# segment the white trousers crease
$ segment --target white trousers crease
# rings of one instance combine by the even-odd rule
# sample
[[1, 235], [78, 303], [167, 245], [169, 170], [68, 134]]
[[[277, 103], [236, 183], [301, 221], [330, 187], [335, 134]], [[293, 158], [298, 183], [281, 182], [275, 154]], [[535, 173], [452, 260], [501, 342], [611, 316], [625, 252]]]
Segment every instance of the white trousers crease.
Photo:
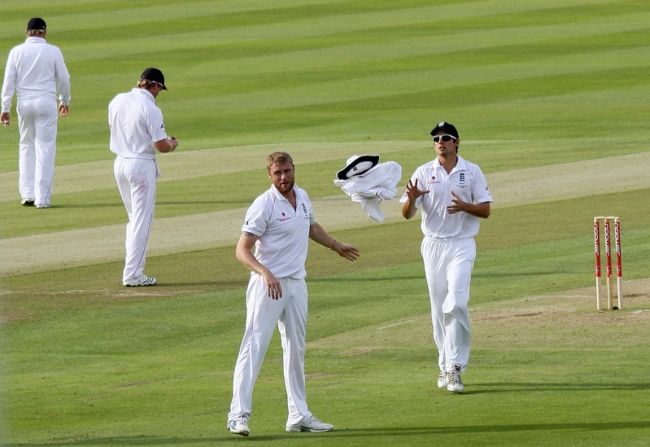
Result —
[[155, 206], [157, 169], [155, 160], [149, 159], [126, 159], [118, 156], [115, 160], [114, 167], [114, 174], [122, 200], [128, 216], [128, 222], [126, 226], [125, 249], [125, 263], [123, 273], [123, 281], [137, 278], [143, 274], [145, 265], [148, 243]]
[[34, 99], [22, 99], [17, 102], [17, 112], [20, 136], [19, 147], [19, 191], [22, 199], [33, 199], [36, 204], [49, 204], [51, 200], [51, 191], [53, 183], [55, 166], [58, 110], [56, 99], [52, 97], [45, 97]]
[[260, 275], [252, 274], [246, 291], [246, 304], [247, 310], [245, 330], [235, 367], [233, 378], [233, 393], [228, 420], [252, 415], [252, 399], [253, 389], [261, 367], [276, 324], [279, 330], [283, 351], [283, 366], [288, 408], [287, 424], [294, 424], [311, 415], [306, 402], [306, 390], [304, 372], [304, 361], [308, 306], [307, 286], [304, 279], [280, 278], [282, 290], [282, 297], [275, 301], [268, 296], [266, 284]]
[[471, 329], [468, 308], [471, 275], [476, 254], [476, 246], [473, 238], [451, 239], [438, 239], [430, 237], [424, 237], [421, 248], [431, 305], [431, 314], [433, 329], [433, 338], [439, 354], [438, 363], [440, 370], [450, 371], [455, 365], [460, 365], [463, 371], [467, 367], [470, 355]]

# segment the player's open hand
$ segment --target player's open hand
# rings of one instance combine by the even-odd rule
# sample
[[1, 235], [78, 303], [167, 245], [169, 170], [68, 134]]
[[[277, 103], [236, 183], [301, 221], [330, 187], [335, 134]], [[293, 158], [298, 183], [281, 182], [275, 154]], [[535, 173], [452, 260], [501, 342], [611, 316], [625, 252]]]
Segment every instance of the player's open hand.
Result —
[[413, 202], [419, 197], [425, 194], [429, 193], [429, 190], [420, 190], [418, 187], [418, 180], [416, 179], [414, 183], [410, 179], [406, 186], [406, 192], [408, 196], [410, 201]]
[[463, 211], [466, 211], [468, 203], [463, 201], [454, 191], [451, 191], [452, 198], [451, 203], [446, 209], [448, 214], [452, 214]]
[[335, 242], [333, 249], [335, 251], [342, 257], [351, 261], [355, 261], [360, 256], [360, 252], [355, 246], [345, 243]]

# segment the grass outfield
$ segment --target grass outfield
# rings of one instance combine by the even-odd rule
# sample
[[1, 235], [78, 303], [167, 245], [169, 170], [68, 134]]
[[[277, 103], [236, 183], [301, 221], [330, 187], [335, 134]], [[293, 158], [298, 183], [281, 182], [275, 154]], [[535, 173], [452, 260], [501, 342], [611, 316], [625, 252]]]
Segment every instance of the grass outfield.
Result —
[[[243, 328], [246, 272], [234, 259], [234, 243], [149, 257], [147, 271], [159, 278], [160, 286], [144, 290], [120, 288], [121, 259], [3, 277], [0, 298], [0, 444], [10, 446], [199, 446], [260, 442], [264, 445], [353, 446], [377, 445], [646, 446], [650, 437], [650, 348], [646, 339], [650, 329], [648, 182], [601, 182], [581, 170], [571, 175], [592, 187], [593, 195], [576, 197], [568, 191], [502, 208], [496, 199], [492, 216], [482, 224], [472, 286], [473, 351], [464, 396], [435, 390], [435, 359], [419, 248], [419, 221], [357, 224], [335, 232], [336, 238], [356, 243], [363, 252], [358, 263], [346, 263], [321, 247], [312, 247], [309, 260], [310, 314], [306, 365], [310, 409], [337, 428], [328, 434], [285, 434], [286, 407], [278, 336], [274, 337], [256, 387], [250, 439], [235, 438], [225, 430], [233, 368]], [[615, 172], [627, 172], [620, 156], [647, 153], [650, 80], [650, 4], [636, 0], [423, 1], [343, 0], [148, 1], [3, 0], [0, 18], [0, 65], [22, 37], [27, 19], [37, 14], [47, 19], [50, 42], [61, 47], [72, 75], [72, 115], [59, 123], [58, 171], [81, 181], [55, 185], [52, 210], [23, 209], [16, 192], [17, 141], [16, 116], [10, 129], [0, 129], [0, 243], [49, 234], [55, 242], [66, 230], [101, 229], [124, 222], [124, 212], [111, 179], [105, 107], [113, 96], [132, 87], [143, 68], [156, 65], [164, 71], [169, 89], [159, 97], [168, 130], [181, 140], [179, 153], [160, 156], [170, 167], [158, 186], [157, 218], [197, 215], [243, 208], [268, 185], [263, 169], [265, 151], [278, 147], [297, 148], [298, 181], [316, 199], [342, 194], [330, 181], [352, 151], [373, 151], [404, 166], [404, 177], [433, 156], [427, 133], [435, 121], [446, 119], [458, 125], [463, 141], [461, 154], [481, 165], [489, 179], [547, 166], [551, 178], [558, 164], [605, 159]], [[626, 303], [622, 312], [594, 311], [591, 218], [602, 213], [622, 216]], [[196, 239], [215, 229], [207, 224], [195, 229]], [[73, 244], [59, 248], [62, 254], [76, 250]]]

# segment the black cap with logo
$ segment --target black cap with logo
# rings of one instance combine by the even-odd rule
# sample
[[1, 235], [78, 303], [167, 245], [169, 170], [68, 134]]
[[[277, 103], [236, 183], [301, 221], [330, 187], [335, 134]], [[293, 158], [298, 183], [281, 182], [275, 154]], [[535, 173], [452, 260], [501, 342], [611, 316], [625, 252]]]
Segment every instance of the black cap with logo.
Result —
[[445, 121], [443, 121], [436, 124], [436, 125], [431, 132], [431, 135], [434, 136], [441, 131], [453, 136], [459, 138], [458, 131], [454, 125]]

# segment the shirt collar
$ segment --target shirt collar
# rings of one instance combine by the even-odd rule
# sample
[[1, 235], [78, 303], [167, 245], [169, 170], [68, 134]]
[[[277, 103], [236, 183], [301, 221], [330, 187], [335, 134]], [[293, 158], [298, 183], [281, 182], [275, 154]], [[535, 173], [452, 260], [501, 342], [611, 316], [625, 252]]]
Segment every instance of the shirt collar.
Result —
[[[455, 167], [453, 168], [451, 172], [453, 172], [457, 170], [460, 171], [467, 170], [467, 168], [466, 161], [459, 155], [457, 155], [457, 163]], [[442, 169], [440, 162], [437, 157], [433, 160], [433, 167], [434, 169], [438, 169], [438, 168]]]
[[140, 94], [144, 95], [147, 99], [149, 99], [155, 103], [155, 97], [147, 90], [143, 88], [135, 87], [131, 90], [133, 91], [137, 91]]
[[30, 36], [26, 38], [26, 43], [46, 43], [46, 39], [42, 37], [34, 36]]

